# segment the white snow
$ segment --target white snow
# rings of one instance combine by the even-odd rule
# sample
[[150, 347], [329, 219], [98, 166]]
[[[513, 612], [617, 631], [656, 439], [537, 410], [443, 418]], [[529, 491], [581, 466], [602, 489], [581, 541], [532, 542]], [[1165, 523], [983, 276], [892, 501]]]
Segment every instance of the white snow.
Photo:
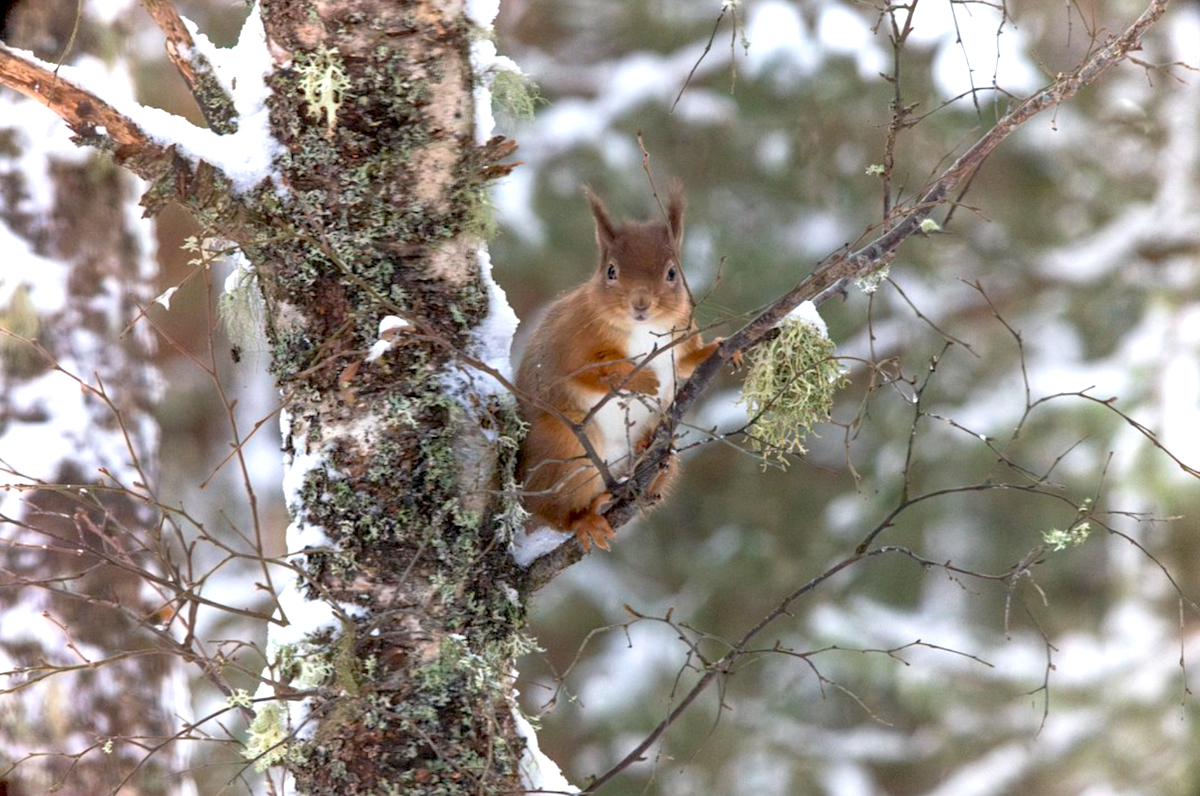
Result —
[[[286, 504], [290, 510], [299, 506], [301, 502], [300, 493], [307, 473], [321, 465], [322, 456], [305, 452], [291, 456], [285, 456], [284, 465], [284, 475], [282, 486]], [[289, 412], [285, 409], [280, 412], [281, 431], [286, 439], [290, 429], [291, 421]]]
[[[1030, 92], [1045, 84], [1048, 78], [1026, 54], [1028, 47], [1025, 34], [1010, 20], [1001, 27], [1005, 11], [1001, 5], [936, 3], [930, 6], [922, 5], [916, 15], [909, 41], [913, 46], [937, 48], [933, 72], [938, 88], [948, 98], [975, 89], [996, 86], [1017, 94]], [[980, 98], [980, 105], [1002, 98], [983, 93]]]
[[517, 532], [512, 542], [510, 551], [515, 562], [522, 567], [527, 567], [539, 558], [549, 553], [566, 542], [572, 537], [572, 533], [559, 531], [549, 527], [544, 526], [536, 529], [531, 533]]
[[800, 304], [789, 313], [787, 317], [797, 319], [814, 328], [824, 337], [828, 339], [828, 330], [826, 325], [813, 302], [806, 300]]
[[[134, 100], [128, 81], [115, 80], [111, 68], [98, 58], [84, 58], [77, 64], [58, 67], [59, 78], [75, 84], [97, 96], [138, 125], [147, 136], [162, 146], [175, 145], [180, 153], [195, 160], [206, 161], [224, 173], [238, 192], [250, 190], [263, 181], [275, 177], [272, 161], [280, 151], [280, 146], [270, 133], [268, 113], [265, 102], [268, 92], [264, 77], [273, 67], [266, 45], [265, 33], [257, 5], [246, 20], [237, 45], [229, 49], [216, 48], [189, 23], [199, 51], [209, 57], [218, 78], [231, 94], [239, 116], [237, 133], [221, 135], [160, 109], [144, 106]], [[13, 52], [52, 71], [56, 66], [37, 59], [32, 53], [9, 48]]]
[[[488, 313], [473, 331], [474, 355], [489, 367], [497, 371], [507, 380], [512, 381], [511, 346], [519, 321], [507, 298], [506, 293], [493, 277], [490, 255], [486, 247], [482, 245], [478, 250], [477, 255], [481, 276], [488, 294]], [[507, 393], [507, 389], [488, 374], [481, 374], [483, 378], [475, 381], [475, 389], [491, 393]]]
[[750, 76], [756, 78], [766, 74], [773, 81], [782, 86], [791, 86], [816, 72], [824, 60], [820, 47], [807, 28], [795, 5], [781, 0], [770, 0], [753, 4], [745, 21], [745, 34], [750, 43], [749, 55], [745, 60], [745, 69]]
[[409, 322], [397, 316], [389, 315], [381, 319], [379, 326], [378, 339], [372, 346], [364, 360], [366, 362], [373, 362], [388, 351], [394, 345], [396, 336], [395, 331], [409, 326]]
[[[7, 484], [29, 484], [41, 479], [54, 479], [67, 453], [74, 465], [89, 477], [99, 477], [99, 468], [106, 467], [125, 483], [131, 483], [138, 477], [128, 466], [130, 455], [123, 437], [119, 434], [97, 433], [95, 425], [96, 413], [108, 411], [90, 391], [66, 373], [89, 373], [96, 369], [98, 360], [85, 354], [97, 346], [89, 345], [57, 355], [57, 362], [65, 372], [53, 369], [33, 379], [6, 385], [5, 399], [12, 417], [32, 418], [26, 422], [10, 423], [0, 436], [0, 447], [4, 461], [0, 474], [0, 480]], [[24, 498], [21, 492], [5, 491], [0, 499], [0, 512], [12, 516], [20, 516], [19, 502]]]
[[[323, 455], [315, 453], [300, 453], [293, 456], [285, 456], [283, 481], [282, 485], [287, 507], [294, 518], [288, 527], [286, 534], [289, 555], [301, 554], [305, 548], [328, 548], [332, 545], [323, 528], [309, 522], [301, 516], [302, 506], [300, 493], [308, 473], [326, 463]], [[289, 423], [287, 411], [281, 411], [281, 424]], [[288, 432], [285, 424], [284, 429], [285, 439]]]
[[170, 303], [173, 296], [178, 290], [178, 286], [173, 286], [167, 289], [154, 299], [153, 303], [159, 304], [169, 311], [170, 307]]
[[[0, 389], [8, 418], [0, 432], [0, 484], [27, 484], [64, 479], [67, 466], [86, 482], [100, 481], [102, 466], [136, 492], [139, 475], [131, 466], [131, 445], [141, 453], [155, 448], [159, 428], [147, 412], [126, 413], [123, 420], [131, 438], [127, 441], [94, 387], [101, 378], [118, 405], [129, 407], [125, 392], [129, 375], [146, 381], [147, 393], [140, 396], [154, 401], [155, 376], [112, 340], [131, 319], [120, 314], [130, 291], [145, 302], [143, 288], [106, 275], [95, 289], [69, 295], [73, 264], [72, 259], [49, 259], [36, 253], [30, 241], [45, 237], [53, 241], [73, 232], [62, 220], [56, 193], [65, 183], [51, 174], [57, 166], [83, 166], [92, 155], [71, 143], [69, 128], [39, 103], [0, 90], [0, 124], [8, 138], [0, 166], [0, 176], [18, 175], [21, 192], [0, 197], [0, 307], [9, 310], [15, 300], [29, 305], [42, 327], [13, 330], [45, 342], [60, 369], [23, 377], [0, 368]], [[103, 660], [112, 653], [73, 637], [72, 620], [47, 600], [49, 591], [31, 587], [19, 590], [0, 617], [0, 632], [7, 644], [28, 643], [20, 661], [0, 653], [0, 671], [9, 672], [44, 658], [45, 664]], [[46, 717], [46, 710], [91, 711], [94, 697], [118, 697], [116, 669], [137, 670], [126, 660], [97, 671], [89, 693], [73, 693], [69, 675], [9, 694], [7, 709], [12, 716]], [[126, 223], [118, 232], [130, 236], [125, 273], [151, 278], [157, 273], [148, 222], [137, 216], [134, 191], [126, 191], [115, 210]], [[9, 566], [36, 567], [40, 545], [54, 540], [13, 523], [2, 522]], [[176, 667], [162, 679], [158, 709], [169, 715], [190, 715], [189, 695], [181, 687]], [[6, 488], [0, 496], [0, 514], [14, 518], [31, 518], [21, 503], [26, 493]], [[104, 70], [111, 93], [129, 95], [133, 89], [126, 69]], [[74, 731], [62, 738], [61, 752], [86, 749], [98, 736]], [[167, 751], [173, 769], [189, 770], [187, 744]], [[126, 0], [107, 3], [102, 21], [109, 21], [132, 5]], [[21, 758], [25, 744], [39, 741], [32, 737], [5, 745], [13, 760]], [[107, 323], [107, 329], [94, 331], [79, 322], [81, 314]], [[182, 795], [196, 792], [186, 776], [174, 784]], [[98, 714], [97, 734], [110, 734], [112, 722]], [[6, 222], [13, 217], [28, 222], [28, 228], [16, 233]], [[0, 686], [17, 685], [10, 677], [0, 676]], [[145, 342], [143, 331], [135, 328], [137, 340]], [[4, 346], [20, 345], [9, 338]]]
[[390, 331], [394, 329], [400, 329], [408, 327], [410, 325], [408, 321], [395, 315], [387, 315], [379, 322], [378, 334], [381, 339]]
[[561, 793], [565, 794], [578, 793], [579, 789], [569, 783], [557, 765], [549, 758], [541, 752], [535, 730], [517, 706], [517, 695], [514, 690], [512, 711], [517, 735], [526, 742], [518, 764], [519, 775], [522, 784], [528, 791], [536, 793]]
[[322, 600], [311, 600], [302, 593], [298, 580], [292, 580], [282, 587], [277, 597], [283, 614], [290, 623], [286, 626], [271, 625], [270, 644], [277, 647], [301, 642], [314, 633], [326, 629], [340, 627], [333, 606]]
[[485, 30], [491, 30], [495, 19], [499, 12], [500, 0], [467, 0], [465, 14], [472, 23]]
[[[0, 174], [19, 173], [24, 175], [23, 186], [26, 192], [12, 207], [14, 211], [36, 217], [44, 217], [53, 206], [53, 188], [55, 184], [48, 174], [50, 162], [71, 163], [84, 163], [88, 155], [70, 142], [70, 132], [61, 119], [40, 104], [9, 91], [2, 91], [0, 95], [0, 120], [21, 119], [20, 128], [12, 128], [18, 140], [14, 142], [18, 153], [15, 158], [0, 158]], [[2, 251], [10, 251], [6, 240]], [[46, 279], [47, 284], [59, 281]]]
[[[66, 301], [66, 266], [62, 262], [41, 257], [30, 248], [26, 240], [13, 234], [6, 225], [0, 223], [0, 251], [4, 254], [5, 276], [0, 279], [0, 307], [10, 307], [17, 289], [23, 285], [28, 290], [27, 298], [39, 314], [50, 314], [62, 309]], [[12, 277], [20, 274], [20, 279]], [[0, 103], [0, 111], [4, 105]]]
[[887, 40], [871, 32], [869, 17], [850, 6], [831, 4], [822, 9], [816, 36], [829, 51], [854, 58], [860, 78], [870, 81], [877, 80], [880, 74], [889, 71], [890, 59], [881, 45]]
[[[602, 145], [614, 138], [612, 131], [620, 118], [641, 104], [650, 103], [670, 106], [690, 72], [695, 69], [694, 83], [715, 71], [726, 69], [728, 65], [719, 58], [707, 58], [697, 64], [703, 46], [698, 43], [665, 55], [648, 52], [632, 53], [618, 60], [595, 63], [582, 72], [569, 63], [551, 62], [542, 63], [531, 73], [537, 76], [546, 72], [563, 72], [595, 86], [595, 98], [577, 96], [560, 99], [540, 113], [522, 142], [522, 150], [531, 161], [548, 161], [555, 155], [582, 144]], [[631, 137], [626, 137], [626, 147], [633, 145]]]
[[372, 362], [376, 360], [393, 347], [393, 341], [380, 339], [373, 343], [368, 353], [364, 359], [365, 362]]
[[[494, 281], [489, 253], [485, 245], [480, 245], [477, 254], [481, 277], [488, 294], [488, 312], [472, 332], [468, 354], [497, 373], [506, 381], [512, 381], [511, 345], [519, 320], [507, 300], [505, 291]], [[446, 369], [443, 378], [443, 384], [448, 393], [460, 397], [466, 410], [476, 412], [480, 403], [476, 400], [463, 398], [469, 394], [476, 398], [509, 394], [509, 389], [489, 373], [464, 363], [457, 363]]]
[[[279, 606], [274, 619], [287, 619], [288, 625], [270, 624], [268, 631], [268, 659], [274, 660], [280, 647], [299, 644], [313, 634], [326, 629], [340, 629], [340, 623], [335, 606], [325, 600], [309, 598], [304, 591], [301, 577], [289, 573], [283, 577], [276, 596]], [[286, 531], [288, 557], [301, 564], [307, 548], [332, 548], [332, 543], [322, 528], [309, 522], [302, 509], [301, 494], [308, 473], [326, 464], [324, 456], [318, 453], [303, 452], [284, 456], [282, 486], [286, 505], [293, 518]], [[314, 728], [304, 723], [310, 710], [307, 701], [284, 700], [279, 703], [287, 715], [288, 727], [301, 728], [301, 738]], [[284, 439], [292, 438], [291, 414], [286, 410], [280, 410], [281, 431]], [[255, 694], [256, 699], [272, 699], [275, 695], [274, 686], [262, 681]]]
[[[510, 382], [512, 377], [511, 345], [519, 320], [508, 301], [504, 291], [493, 278], [491, 259], [485, 243], [477, 249], [477, 261], [488, 298], [488, 313], [473, 331], [471, 354]], [[471, 65], [477, 78], [474, 97], [477, 142], [484, 143], [491, 137], [494, 127], [490, 83], [498, 71], [507, 71], [520, 74], [521, 70], [511, 59], [499, 55], [493, 42], [487, 39], [481, 39], [471, 44]], [[451, 371], [447, 375], [448, 387], [453, 394], [461, 394], [464, 388], [483, 396], [509, 393], [507, 388], [488, 373], [463, 373]], [[499, 0], [469, 0], [466, 12], [472, 22], [489, 32], [499, 8]], [[469, 409], [474, 402], [464, 402]]]

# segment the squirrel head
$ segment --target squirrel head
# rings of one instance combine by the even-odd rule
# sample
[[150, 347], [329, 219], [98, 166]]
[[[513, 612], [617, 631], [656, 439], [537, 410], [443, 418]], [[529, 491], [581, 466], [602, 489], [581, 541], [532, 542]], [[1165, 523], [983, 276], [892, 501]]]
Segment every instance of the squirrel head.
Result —
[[687, 325], [694, 305], [680, 263], [683, 228], [684, 201], [680, 183], [672, 182], [666, 204], [664, 220], [615, 223], [601, 200], [590, 189], [584, 188], [595, 220], [595, 231], [599, 252], [599, 266], [591, 282], [591, 292], [601, 304], [603, 315], [613, 324], [624, 329], [643, 322], [673, 326]]

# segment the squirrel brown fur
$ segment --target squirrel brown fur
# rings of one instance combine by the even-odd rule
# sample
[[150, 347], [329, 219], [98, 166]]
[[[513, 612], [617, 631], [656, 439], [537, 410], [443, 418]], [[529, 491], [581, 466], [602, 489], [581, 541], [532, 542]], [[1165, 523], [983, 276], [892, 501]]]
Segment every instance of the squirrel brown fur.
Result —
[[[547, 525], [574, 533], [585, 550], [594, 544], [607, 550], [614, 531], [601, 513], [611, 498], [601, 473], [571, 427], [579, 423], [594, 452], [617, 481], [628, 476], [679, 385], [718, 347], [719, 339], [705, 345], [693, 320], [694, 303], [680, 267], [684, 204], [681, 188], [675, 183], [669, 192], [664, 220], [616, 224], [600, 199], [584, 189], [594, 217], [600, 264], [591, 279], [553, 302], [530, 338], [516, 378], [522, 414], [529, 427], [518, 459], [518, 477], [523, 483], [525, 508], [531, 513], [527, 530]], [[649, 494], [659, 495], [673, 477], [676, 467], [672, 456], [650, 485]]]

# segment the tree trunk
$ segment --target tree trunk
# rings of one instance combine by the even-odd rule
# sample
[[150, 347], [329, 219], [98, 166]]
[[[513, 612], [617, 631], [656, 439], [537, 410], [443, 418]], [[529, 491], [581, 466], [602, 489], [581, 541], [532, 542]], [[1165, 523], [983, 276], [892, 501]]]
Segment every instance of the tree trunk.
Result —
[[[274, 373], [285, 398], [284, 444], [291, 468], [284, 482], [293, 518], [288, 545], [301, 572], [297, 590], [320, 603], [302, 603], [285, 593], [281, 608], [293, 626], [272, 635], [275, 695], [294, 702], [284, 721], [298, 737], [285, 747], [257, 746], [286, 763], [303, 793], [502, 793], [518, 790], [509, 672], [522, 646], [523, 611], [497, 514], [500, 459], [515, 450], [496, 442], [516, 428], [511, 401], [495, 394], [487, 377], [464, 369], [454, 352], [479, 352], [478, 328], [491, 311], [481, 232], [486, 226], [482, 196], [488, 152], [475, 144], [468, 20], [459, 1], [417, 3], [341, 2], [313, 6], [300, 2], [265, 2], [261, 12], [271, 51], [290, 53], [291, 63], [272, 75], [271, 127], [283, 147], [281, 177], [288, 194], [280, 207], [271, 188], [258, 195], [256, 234], [240, 238], [265, 294]], [[393, 342], [380, 357], [367, 361], [385, 316], [397, 316], [409, 325], [383, 334]], [[328, 102], [317, 106], [303, 88], [315, 75]], [[321, 660], [314, 679], [300, 674], [299, 659], [312, 671], [313, 656]]]
[[[506, 362], [510, 312], [487, 272], [485, 182], [511, 168], [497, 164], [512, 145], [475, 142], [471, 37], [478, 33], [455, 0], [413, 2], [274, 0], [252, 13], [247, 30], [265, 32], [265, 42], [240, 51], [266, 62], [270, 135], [254, 138], [246, 104], [229, 111], [257, 73], [214, 81], [211, 57], [222, 57], [192, 35], [164, 0], [144, 0], [211, 125], [171, 147], [145, 129], [156, 120], [84, 88], [84, 73], [49, 74], [48, 66], [0, 49], [0, 78], [57, 110], [85, 143], [109, 148], [117, 162], [153, 182], [142, 203], [150, 211], [176, 200], [197, 217], [206, 238], [234, 241], [247, 275], [234, 291], [261, 290], [274, 373], [282, 393], [287, 496], [292, 514], [287, 569], [266, 567], [267, 588], [281, 587], [263, 684], [256, 699], [247, 752], [260, 766], [280, 764], [296, 778], [285, 787], [307, 793], [508, 793], [519, 789], [517, 767], [521, 746], [513, 714], [511, 674], [515, 657], [527, 649], [520, 578], [506, 551], [517, 499], [511, 484], [518, 425], [511, 397], [499, 393], [492, 377], [463, 363]], [[254, 148], [272, 152], [271, 166], [258, 176], [235, 158]], [[193, 600], [200, 586], [181, 581], [175, 595], [177, 606]]]

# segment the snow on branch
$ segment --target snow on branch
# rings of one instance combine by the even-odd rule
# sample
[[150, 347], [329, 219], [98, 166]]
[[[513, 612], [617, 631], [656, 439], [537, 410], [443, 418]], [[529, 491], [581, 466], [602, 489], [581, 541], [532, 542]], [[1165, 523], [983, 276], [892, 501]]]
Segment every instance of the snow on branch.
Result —
[[167, 157], [166, 149], [154, 143], [137, 124], [96, 95], [57, 74], [52, 67], [29, 54], [0, 44], [0, 82], [43, 104], [66, 122], [82, 141], [113, 150], [118, 160], [134, 167], [145, 160], [158, 160]]
[[167, 37], [167, 50], [192, 91], [210, 127], [198, 127], [179, 116], [137, 103], [131, 97], [115, 96], [99, 71], [91, 66], [51, 65], [26, 52], [0, 44], [0, 82], [39, 102], [61, 117], [76, 134], [76, 143], [109, 151], [117, 162], [145, 179], [160, 181], [159, 189], [145, 201], [150, 212], [172, 197], [204, 197], [212, 192], [194, 184], [211, 182], [217, 177], [229, 181], [236, 193], [246, 192], [271, 179], [279, 186], [273, 163], [281, 147], [271, 134], [266, 100], [269, 94], [264, 78], [273, 68], [260, 15], [256, 9], [248, 17], [235, 48], [218, 49], [163, 0], [144, 0], [143, 4]]
[[198, 48], [193, 29], [178, 13], [169, 0], [141, 0], [141, 4], [166, 36], [166, 49], [168, 56], [183, 77], [196, 100], [200, 110], [213, 131], [222, 134], [237, 132], [238, 125], [232, 97], [216, 78], [212, 62], [202, 49]]

